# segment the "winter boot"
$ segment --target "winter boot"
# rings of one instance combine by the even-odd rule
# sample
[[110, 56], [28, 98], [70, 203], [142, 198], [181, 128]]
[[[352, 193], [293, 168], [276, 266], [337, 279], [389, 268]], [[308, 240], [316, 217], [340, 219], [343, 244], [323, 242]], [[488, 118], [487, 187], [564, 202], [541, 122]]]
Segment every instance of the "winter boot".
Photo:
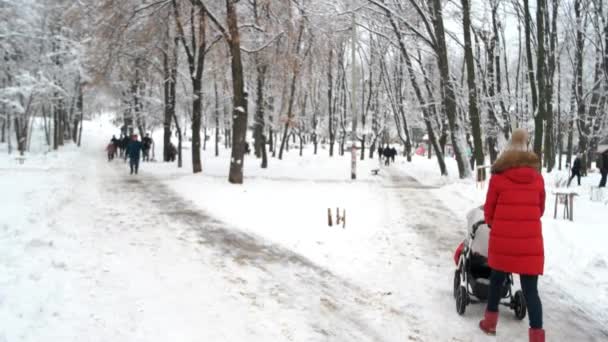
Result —
[[529, 329], [529, 341], [532, 342], [544, 342], [545, 340], [545, 331], [542, 329], [531, 329], [533, 328]]
[[496, 329], [498, 317], [498, 312], [494, 312], [486, 311], [484, 315], [484, 318], [479, 324], [480, 329], [485, 333], [492, 336], [496, 335]]

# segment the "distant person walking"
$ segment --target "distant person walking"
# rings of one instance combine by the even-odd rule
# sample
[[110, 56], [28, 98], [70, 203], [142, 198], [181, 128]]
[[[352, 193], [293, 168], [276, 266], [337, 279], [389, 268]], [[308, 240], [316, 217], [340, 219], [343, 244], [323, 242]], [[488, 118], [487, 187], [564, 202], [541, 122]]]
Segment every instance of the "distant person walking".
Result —
[[396, 156], [397, 154], [397, 150], [393, 147], [391, 147], [390, 152], [391, 162], [394, 163], [395, 161]]
[[139, 164], [143, 148], [143, 144], [138, 140], [138, 136], [134, 133], [131, 140], [127, 146], [126, 150], [125, 159], [129, 159], [130, 170], [130, 174], [138, 174]]
[[599, 156], [598, 161], [598, 168], [600, 169], [601, 177], [599, 187], [606, 187], [608, 175], [608, 149], [607, 149]]
[[130, 141], [129, 137], [126, 135], [120, 138], [122, 139], [119, 140], [120, 156], [126, 158], [126, 148]]
[[569, 187], [572, 181], [577, 176], [578, 186], [582, 185], [581, 184], [581, 154], [578, 154], [575, 159], [572, 166], [571, 171], [571, 176], [567, 184], [568, 188]]
[[383, 152], [383, 156], [385, 159], [385, 166], [389, 166], [390, 165], [391, 157], [391, 150], [389, 146], [388, 146], [384, 148]]
[[146, 133], [145, 137], [142, 139], [142, 143], [143, 161], [145, 162], [149, 162], [150, 160], [150, 151], [153, 144], [153, 139], [151, 138], [149, 133]]
[[108, 161], [112, 161], [114, 159], [116, 151], [116, 148], [114, 144], [110, 143], [109, 143], [106, 148], [107, 153]]

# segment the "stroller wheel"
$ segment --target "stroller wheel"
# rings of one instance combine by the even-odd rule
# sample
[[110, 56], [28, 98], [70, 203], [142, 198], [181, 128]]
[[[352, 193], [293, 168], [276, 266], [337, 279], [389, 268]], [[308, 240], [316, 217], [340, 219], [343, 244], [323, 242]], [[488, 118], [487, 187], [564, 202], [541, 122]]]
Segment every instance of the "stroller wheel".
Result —
[[456, 270], [454, 274], [453, 287], [453, 295], [456, 300], [458, 293], [458, 292], [460, 285], [460, 269]]
[[523, 320], [526, 316], [527, 311], [527, 307], [525, 299], [522, 291], [518, 290], [515, 294], [511, 304], [513, 310], [514, 310], [516, 318], [519, 320]]
[[463, 315], [465, 313], [466, 307], [469, 302], [469, 297], [467, 291], [467, 289], [463, 286], [458, 287], [458, 292], [456, 298], [456, 309], [459, 315]]

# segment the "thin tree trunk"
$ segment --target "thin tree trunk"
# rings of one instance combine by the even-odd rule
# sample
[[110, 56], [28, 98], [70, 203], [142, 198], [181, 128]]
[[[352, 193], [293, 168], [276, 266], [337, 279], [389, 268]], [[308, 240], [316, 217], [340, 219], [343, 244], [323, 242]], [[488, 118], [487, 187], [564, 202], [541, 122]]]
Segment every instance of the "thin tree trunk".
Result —
[[[47, 111], [47, 107], [43, 104], [41, 109], [43, 116], [43, 123], [45, 135], [45, 139], [48, 146], [51, 146], [51, 139], [48, 118], [49, 115]], [[3, 129], [4, 131], [4, 126]]]
[[74, 140], [79, 148], [81, 145], [83, 125], [84, 115], [84, 103], [83, 88], [83, 84], [79, 81], [78, 93], [78, 97], [76, 103], [77, 114], [79, 117], [76, 122], [79, 124], [78, 134], [74, 133]]
[[[474, 157], [477, 164], [479, 166], [484, 164], [484, 159], [481, 127], [479, 111], [477, 99], [477, 87], [475, 79], [475, 65], [472, 46], [471, 35], [470, 5], [468, 0], [461, 0], [463, 11], [463, 24], [465, 44], [465, 55], [467, 74], [468, 89], [469, 109], [469, 117], [471, 124], [471, 129], [473, 136], [473, 147]], [[485, 171], [481, 178], [485, 180]], [[490, 59], [489, 64], [494, 63]]]
[[329, 156], [333, 158], [334, 152], [335, 134], [334, 121], [334, 117], [333, 108], [334, 110], [333, 101], [333, 74], [332, 70], [333, 60], [333, 48], [330, 47], [327, 77], [328, 77], [328, 110], [329, 142]]
[[446, 43], [441, 0], [433, 0], [433, 23], [435, 30], [435, 36], [437, 43], [437, 47], [435, 51], [437, 55], [437, 63], [439, 68], [444, 107], [450, 128], [452, 144], [459, 171], [459, 175], [461, 179], [468, 178], [471, 174], [470, 170], [467, 166], [465, 151], [465, 144], [463, 140], [462, 125], [461, 121], [458, 116], [457, 109], [456, 96], [454, 90], [449, 68], [449, 62]]
[[233, 114], [234, 118], [233, 123], [233, 139], [229, 178], [229, 182], [235, 184], [243, 184], [243, 172], [245, 148], [245, 143], [247, 131], [247, 122], [248, 112], [247, 99], [244, 88], [244, 81], [243, 68], [241, 56], [240, 39], [238, 24], [238, 17], [235, 3], [230, 0], [226, 0], [227, 19], [230, 36], [229, 46], [231, 51], [232, 61], [231, 65], [233, 86]]
[[59, 144], [59, 137], [58, 139], [59, 133], [59, 118], [58, 120], [59, 115], [57, 106], [56, 103], [53, 109], [53, 150], [58, 150]]
[[283, 135], [281, 142], [279, 153], [279, 160], [282, 160], [283, 154], [284, 149], [287, 142], [289, 127], [293, 120], [294, 115], [293, 112], [293, 107], [295, 98], [296, 86], [296, 82], [298, 78], [300, 70], [300, 62], [298, 61], [304, 29], [304, 20], [301, 20], [299, 26], [298, 37], [295, 43], [295, 52], [293, 57], [292, 66], [293, 64], [289, 99], [287, 111], [287, 120], [284, 126]]

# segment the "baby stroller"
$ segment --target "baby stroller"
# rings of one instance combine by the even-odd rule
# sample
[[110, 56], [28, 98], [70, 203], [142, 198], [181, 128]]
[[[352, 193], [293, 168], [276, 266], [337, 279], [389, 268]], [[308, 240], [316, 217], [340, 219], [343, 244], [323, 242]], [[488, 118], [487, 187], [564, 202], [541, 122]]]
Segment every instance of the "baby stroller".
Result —
[[[456, 307], [458, 314], [463, 315], [469, 303], [481, 303], [487, 301], [488, 297], [491, 270], [488, 264], [488, 247], [490, 227], [484, 221], [483, 207], [479, 207], [470, 211], [467, 216], [468, 231], [465, 240], [459, 245], [454, 256], [456, 267], [453, 284], [453, 294], [456, 301]], [[525, 318], [527, 309], [525, 300], [521, 289], [513, 293], [513, 278], [510, 273], [502, 286], [500, 304], [508, 307], [514, 311], [517, 319], [521, 320]]]

